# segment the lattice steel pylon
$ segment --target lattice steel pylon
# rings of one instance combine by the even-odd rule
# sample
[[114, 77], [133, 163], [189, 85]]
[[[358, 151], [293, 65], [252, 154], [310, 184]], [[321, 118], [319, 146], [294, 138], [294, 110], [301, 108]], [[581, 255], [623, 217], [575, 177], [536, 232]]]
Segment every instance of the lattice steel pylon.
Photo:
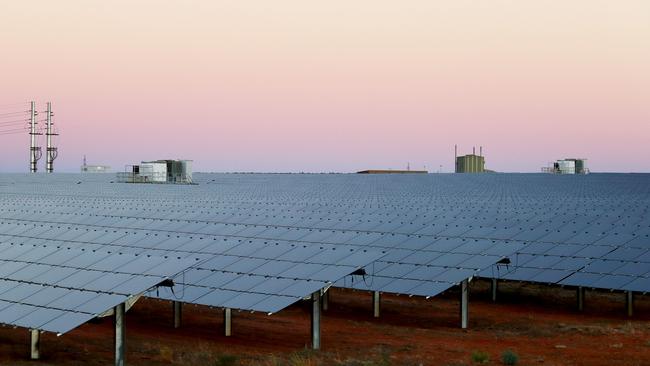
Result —
[[57, 136], [59, 134], [54, 132], [53, 122], [52, 120], [53, 114], [51, 106], [51, 102], [47, 102], [47, 106], [46, 133], [46, 173], [53, 173], [53, 164], [58, 155], [58, 148], [53, 146], [53, 136]]
[[37, 164], [38, 160], [42, 157], [42, 153], [41, 149], [37, 144], [37, 138], [36, 136], [42, 134], [37, 131], [37, 122], [36, 118], [38, 114], [36, 110], [36, 104], [33, 100], [30, 103], [30, 161], [30, 173], [37, 173]]

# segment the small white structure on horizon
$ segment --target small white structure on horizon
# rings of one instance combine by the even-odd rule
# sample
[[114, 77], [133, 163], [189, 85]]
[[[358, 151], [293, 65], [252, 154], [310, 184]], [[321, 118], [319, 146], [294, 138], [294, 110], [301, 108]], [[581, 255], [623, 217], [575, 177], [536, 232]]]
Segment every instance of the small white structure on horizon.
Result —
[[104, 165], [88, 165], [87, 162], [85, 154], [83, 160], [83, 164], [81, 167], [81, 173], [105, 173], [110, 172], [111, 168], [110, 166]]
[[124, 172], [118, 173], [118, 181], [124, 183], [160, 183], [183, 184], [192, 184], [192, 160], [157, 160], [155, 161], [144, 161], [137, 165], [127, 165]]
[[151, 162], [142, 162], [141, 164], [132, 166], [133, 168], [133, 173], [137, 174], [145, 180], [154, 183], [163, 183], [167, 182], [167, 167], [165, 163]]
[[551, 167], [542, 168], [542, 171], [546, 173], [559, 174], [588, 174], [589, 170], [587, 167], [586, 159], [579, 159], [572, 158], [568, 159], [557, 160]]

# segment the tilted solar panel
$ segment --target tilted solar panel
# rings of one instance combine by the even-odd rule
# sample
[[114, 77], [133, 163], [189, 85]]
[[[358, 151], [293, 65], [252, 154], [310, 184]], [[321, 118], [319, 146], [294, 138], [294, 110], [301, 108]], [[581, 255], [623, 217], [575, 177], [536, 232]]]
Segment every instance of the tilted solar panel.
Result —
[[171, 258], [162, 258], [96, 250], [89, 250], [44, 243], [14, 243], [1, 238], [0, 243], [0, 323], [15, 326], [63, 334], [90, 320], [162, 283], [192, 265], [194, 261]]
[[[248, 249], [274, 256], [270, 243], [283, 247], [291, 243], [306, 247], [292, 254], [297, 261], [312, 250], [313, 245], [330, 245], [385, 252], [386, 256], [372, 265], [365, 265], [367, 280], [339, 281], [342, 286], [431, 296], [458, 278], [482, 269], [480, 276], [584, 286], [590, 284], [612, 289], [645, 289], [649, 279], [643, 273], [650, 247], [650, 218], [647, 207], [650, 200], [650, 175], [598, 174], [582, 177], [566, 177], [536, 174], [368, 176], [348, 175], [276, 175], [196, 174], [198, 186], [111, 184], [109, 177], [79, 176], [45, 178], [17, 175], [3, 177], [0, 189], [5, 195], [0, 205], [0, 220], [8, 225], [4, 234], [41, 238], [41, 233], [10, 222], [32, 220], [61, 226], [68, 222], [84, 225], [91, 230], [107, 230], [123, 237], [112, 241], [90, 232], [82, 235], [60, 231], [63, 239], [122, 246], [126, 250], [153, 252], [181, 250], [187, 257], [226, 253], [227, 249], [201, 239], [189, 239], [181, 235], [215, 236], [233, 246], [239, 241], [255, 241]], [[589, 265], [595, 260], [616, 260], [625, 262], [624, 266], [603, 272], [588, 272]], [[489, 262], [508, 256], [512, 263], [496, 272]], [[404, 272], [409, 264], [420, 268]], [[135, 243], [131, 236], [142, 236], [141, 241]], [[431, 283], [428, 290], [417, 281]], [[171, 236], [159, 241], [160, 236]]]

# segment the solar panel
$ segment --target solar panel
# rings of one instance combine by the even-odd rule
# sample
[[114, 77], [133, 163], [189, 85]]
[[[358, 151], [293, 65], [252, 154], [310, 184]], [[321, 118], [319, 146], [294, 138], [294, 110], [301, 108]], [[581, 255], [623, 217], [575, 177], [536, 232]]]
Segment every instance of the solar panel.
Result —
[[[585, 177], [563, 177], [535, 174], [369, 176], [350, 175], [196, 174], [197, 186], [111, 184], [106, 176], [57, 175], [50, 177], [8, 175], [0, 177], [0, 192], [5, 193], [0, 204], [0, 234], [3, 240], [61, 242], [74, 247], [108, 248], [134, 254], [165, 255], [194, 259], [200, 263], [182, 284], [191, 301], [213, 299], [211, 305], [235, 304], [262, 311], [276, 312], [285, 299], [258, 289], [278, 288], [290, 281], [297, 281], [295, 288], [310, 291], [316, 288], [302, 284], [311, 280], [323, 288], [332, 283], [338, 286], [432, 296], [473, 275], [582, 286], [594, 285], [612, 289], [645, 288], [650, 245], [650, 219], [647, 213], [650, 176], [593, 174]], [[595, 270], [599, 260], [623, 262], [623, 266]], [[228, 293], [245, 288], [251, 296], [229, 298]], [[248, 276], [229, 285], [221, 281], [233, 276]], [[511, 265], [495, 267], [494, 263], [509, 256]], [[256, 276], [268, 276], [279, 283], [257, 282]], [[361, 266], [367, 275], [349, 275]], [[276, 296], [255, 302], [259, 294]]]
[[[112, 308], [146, 291], [182, 271], [195, 262], [186, 260], [157, 258], [120, 253], [72, 248], [43, 244], [15, 243], [0, 241], [0, 323], [15, 326], [63, 334]], [[153, 263], [157, 264], [155, 269], [148, 267]], [[128, 267], [127, 263], [138, 266]]]

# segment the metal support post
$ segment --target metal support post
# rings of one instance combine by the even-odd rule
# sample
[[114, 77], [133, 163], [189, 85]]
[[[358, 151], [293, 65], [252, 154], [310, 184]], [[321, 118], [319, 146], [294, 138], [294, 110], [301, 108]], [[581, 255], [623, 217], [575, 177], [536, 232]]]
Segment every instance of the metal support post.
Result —
[[232, 309], [230, 308], [224, 308], [223, 312], [224, 314], [224, 336], [229, 337], [232, 335]]
[[468, 329], [469, 311], [468, 307], [469, 297], [469, 281], [470, 280], [466, 279], [461, 282], [460, 286], [461, 290], [460, 308], [461, 324], [462, 329]]
[[496, 302], [497, 298], [498, 286], [498, 281], [496, 278], [492, 278], [491, 283], [491, 296], [492, 302]]
[[178, 301], [174, 301], [172, 302], [173, 314], [173, 324], [174, 328], [179, 328], [181, 327], [182, 317], [182, 303]]
[[329, 307], [329, 290], [324, 292], [323, 291], [321, 300], [322, 302], [322, 309], [323, 311], [327, 311]]
[[633, 291], [627, 291], [626, 294], [626, 308], [627, 316], [632, 317], [634, 312], [634, 295]]
[[33, 330], [30, 330], [31, 338], [31, 348], [30, 357], [32, 360], [36, 360], [40, 359], [40, 331], [35, 329], [31, 329]]
[[321, 328], [320, 319], [321, 311], [320, 313], [321, 306], [321, 302], [320, 291], [317, 291], [312, 294], [312, 303], [311, 326], [312, 350], [319, 350], [321, 345]]
[[122, 303], [114, 307], [114, 332], [115, 366], [125, 366], [125, 305], [126, 304]]
[[577, 310], [581, 312], [584, 310], [585, 292], [585, 291], [584, 287], [578, 287], [577, 290]]
[[372, 302], [373, 310], [373, 317], [375, 318], [379, 318], [380, 316], [380, 311], [381, 295], [379, 291], [374, 291], [373, 294]]

